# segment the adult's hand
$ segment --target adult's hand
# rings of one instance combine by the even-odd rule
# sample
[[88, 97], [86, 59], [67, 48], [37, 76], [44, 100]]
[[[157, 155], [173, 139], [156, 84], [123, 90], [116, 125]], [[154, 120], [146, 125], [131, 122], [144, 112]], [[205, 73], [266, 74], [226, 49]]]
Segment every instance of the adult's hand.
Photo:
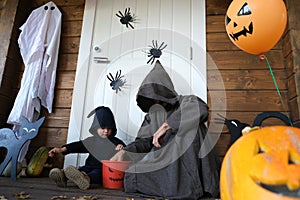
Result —
[[124, 153], [125, 155], [125, 150], [121, 150], [115, 154], [110, 160], [113, 161], [123, 161]]
[[159, 143], [161, 137], [165, 134], [167, 130], [171, 128], [167, 123], [163, 123], [159, 129], [155, 132], [153, 136], [153, 140], [152, 142], [154, 146], [159, 148], [160, 147], [161, 147], [160, 141]]

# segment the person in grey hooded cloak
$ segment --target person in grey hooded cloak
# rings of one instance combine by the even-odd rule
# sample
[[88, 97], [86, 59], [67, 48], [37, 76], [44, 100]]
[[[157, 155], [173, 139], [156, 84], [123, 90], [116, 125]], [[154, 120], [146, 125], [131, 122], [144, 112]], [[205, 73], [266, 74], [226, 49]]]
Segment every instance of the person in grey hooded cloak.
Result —
[[208, 195], [214, 197], [219, 196], [219, 181], [220, 163], [213, 149], [208, 147], [208, 143], [204, 142], [207, 131], [206, 123], [208, 118], [208, 105], [198, 97], [194, 95], [178, 95], [168, 74], [158, 60], [155, 65], [145, 78], [139, 88], [136, 98], [137, 104], [146, 115], [135, 140], [113, 156], [110, 160], [131, 160], [131, 165], [126, 171], [124, 179], [124, 190], [128, 193], [134, 193], [149, 197], [155, 197], [171, 199], [197, 199]]

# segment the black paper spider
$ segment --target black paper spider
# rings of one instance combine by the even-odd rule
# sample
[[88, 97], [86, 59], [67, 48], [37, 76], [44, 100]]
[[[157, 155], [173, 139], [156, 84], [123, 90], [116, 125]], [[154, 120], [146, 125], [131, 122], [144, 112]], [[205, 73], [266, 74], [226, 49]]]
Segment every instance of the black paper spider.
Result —
[[130, 10], [130, 8], [126, 8], [124, 14], [120, 11], [119, 10], [117, 14], [116, 12], [116, 16], [120, 18], [121, 25], [122, 24], [126, 25], [127, 29], [128, 28], [128, 24], [133, 30], [134, 28], [131, 23], [131, 22], [135, 22], [136, 20], [135, 16], [133, 15], [135, 14], [131, 15]]
[[107, 74], [107, 78], [111, 81], [110, 85], [114, 91], [115, 89], [116, 91], [117, 94], [119, 90], [120, 91], [121, 91], [121, 87], [124, 86], [124, 85], [126, 81], [126, 80], [121, 79], [125, 76], [123, 74], [121, 77], [121, 70], [118, 70], [114, 78], [113, 76], [110, 72], [108, 76]]
[[162, 50], [166, 48], [167, 46], [167, 44], [163, 44], [165, 43], [163, 41], [159, 47], [158, 46], [157, 40], [152, 40], [152, 46], [149, 45], [149, 46], [151, 49], [147, 53], [150, 58], [147, 62], [148, 65], [151, 62], [152, 65], [155, 59], [156, 58], [160, 58], [160, 57], [162, 54]]

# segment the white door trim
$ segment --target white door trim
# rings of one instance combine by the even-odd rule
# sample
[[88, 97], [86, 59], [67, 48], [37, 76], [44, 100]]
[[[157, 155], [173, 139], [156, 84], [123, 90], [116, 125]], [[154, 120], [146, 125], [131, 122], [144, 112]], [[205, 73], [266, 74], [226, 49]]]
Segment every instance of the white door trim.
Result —
[[[94, 21], [95, 21], [96, 6], [97, 0], [85, 0], [85, 6], [83, 20], [79, 51], [75, 79], [73, 90], [72, 102], [71, 109], [69, 125], [67, 140], [67, 144], [68, 143], [79, 140], [81, 136], [82, 123], [82, 118], [86, 116], [83, 115], [84, 107], [84, 103], [79, 104], [78, 102], [85, 102], [85, 91], [87, 86], [88, 66], [90, 61], [91, 61], [90, 57], [90, 53], [92, 48], [92, 42], [86, 42], [88, 41], [92, 41]], [[64, 165], [66, 166], [71, 165], [76, 166], [80, 159], [77, 154], [71, 154], [67, 155], [67, 159], [65, 159]]]

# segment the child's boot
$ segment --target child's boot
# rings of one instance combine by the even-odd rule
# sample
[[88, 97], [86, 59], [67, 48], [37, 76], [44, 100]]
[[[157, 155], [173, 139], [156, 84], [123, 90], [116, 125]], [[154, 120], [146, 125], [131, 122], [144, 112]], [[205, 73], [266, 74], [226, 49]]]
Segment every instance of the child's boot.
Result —
[[54, 168], [50, 170], [49, 174], [49, 178], [55, 182], [58, 187], [66, 187], [67, 185], [67, 179], [62, 169], [56, 168]]
[[67, 166], [64, 170], [65, 176], [70, 180], [76, 184], [80, 189], [85, 190], [89, 188], [90, 186], [90, 180], [89, 176], [85, 173], [78, 170], [76, 167], [72, 166]]

